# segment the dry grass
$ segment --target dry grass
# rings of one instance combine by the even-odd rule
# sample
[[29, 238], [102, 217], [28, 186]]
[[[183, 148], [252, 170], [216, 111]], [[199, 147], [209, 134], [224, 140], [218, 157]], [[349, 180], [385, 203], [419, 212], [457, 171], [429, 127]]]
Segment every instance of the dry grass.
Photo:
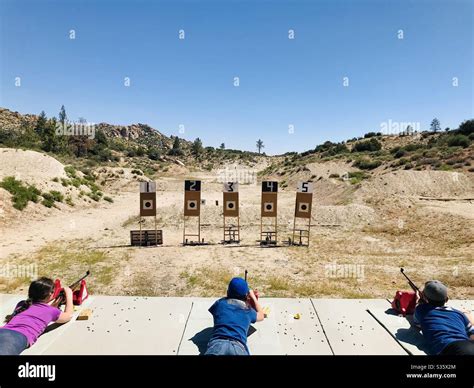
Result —
[[[42, 248], [31, 256], [27, 257], [18, 256], [13, 259], [7, 261], [15, 262], [15, 264], [29, 265], [36, 264], [38, 268], [38, 276], [44, 276], [52, 278], [60, 278], [65, 285], [74, 282], [88, 270], [92, 271], [88, 283], [88, 287], [90, 292], [102, 293], [111, 286], [119, 273], [121, 266], [127, 262], [128, 258], [128, 252], [109, 252], [105, 250], [85, 248], [86, 244], [84, 241], [77, 241], [68, 244], [60, 243], [51, 243]], [[26, 288], [31, 280], [23, 278], [8, 282], [0, 282], [0, 288], [3, 284], [3, 291], [11, 293]]]

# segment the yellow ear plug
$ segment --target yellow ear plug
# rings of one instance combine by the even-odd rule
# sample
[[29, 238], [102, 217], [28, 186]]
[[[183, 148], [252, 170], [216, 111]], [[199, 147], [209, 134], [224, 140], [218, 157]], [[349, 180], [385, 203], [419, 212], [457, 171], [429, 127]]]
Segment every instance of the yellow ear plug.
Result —
[[268, 306], [264, 306], [266, 307], [263, 307], [264, 317], [266, 318], [268, 317], [270, 312], [270, 308]]

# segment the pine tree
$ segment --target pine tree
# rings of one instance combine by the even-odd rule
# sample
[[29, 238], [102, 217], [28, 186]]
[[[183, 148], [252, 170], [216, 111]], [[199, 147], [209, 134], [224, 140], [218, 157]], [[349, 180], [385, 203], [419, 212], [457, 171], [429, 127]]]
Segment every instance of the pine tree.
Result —
[[34, 130], [35, 128], [35, 131], [41, 138], [43, 134], [47, 124], [47, 117], [44, 111], [41, 111], [40, 116], [39, 114]]
[[441, 128], [440, 121], [436, 118], [434, 118], [431, 123], [431, 125], [430, 127], [432, 132], [437, 132], [441, 130]]
[[197, 156], [198, 156], [203, 152], [203, 148], [202, 141], [199, 139], [201, 138], [196, 138], [194, 142], [193, 143], [192, 148], [192, 152]]
[[64, 105], [62, 105], [59, 114], [59, 121], [63, 126], [67, 120], [67, 116], [66, 111]]

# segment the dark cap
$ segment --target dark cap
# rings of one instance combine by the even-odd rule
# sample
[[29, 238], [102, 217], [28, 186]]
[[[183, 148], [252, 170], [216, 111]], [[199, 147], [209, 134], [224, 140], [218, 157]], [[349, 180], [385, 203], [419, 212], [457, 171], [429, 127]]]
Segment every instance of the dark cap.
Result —
[[249, 292], [249, 288], [247, 282], [243, 279], [238, 277], [234, 277], [229, 284], [227, 292], [227, 296], [230, 298], [243, 299], [246, 297]]
[[448, 296], [448, 292], [447, 288], [444, 284], [437, 280], [433, 280], [426, 282], [423, 291], [424, 296], [430, 301], [435, 302], [445, 302]]

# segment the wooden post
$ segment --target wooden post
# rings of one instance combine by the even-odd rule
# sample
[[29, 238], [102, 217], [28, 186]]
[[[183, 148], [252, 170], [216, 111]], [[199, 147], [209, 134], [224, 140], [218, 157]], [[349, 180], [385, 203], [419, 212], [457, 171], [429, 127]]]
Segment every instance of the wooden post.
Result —
[[277, 220], [277, 216], [275, 216], [275, 245], [277, 245], [278, 238], [277, 237], [277, 227], [278, 225]]
[[293, 246], [295, 240], [295, 236], [296, 220], [296, 216], [294, 217], [293, 232], [292, 244]]
[[311, 222], [311, 218], [309, 218], [308, 221], [308, 246], [307, 244], [308, 248], [310, 244], [310, 232]]
[[186, 228], [186, 216], [183, 216], [183, 246], [185, 243], [185, 236], [186, 232], [185, 234]]
[[240, 217], [241, 216], [237, 217], [237, 225], [238, 229], [237, 231], [239, 244], [240, 242]]
[[142, 219], [140, 215], [139, 217], [139, 221], [140, 237], [140, 247], [142, 247]]
[[198, 244], [202, 243], [201, 242], [201, 229], [200, 218], [201, 218], [199, 213], [198, 220]]

